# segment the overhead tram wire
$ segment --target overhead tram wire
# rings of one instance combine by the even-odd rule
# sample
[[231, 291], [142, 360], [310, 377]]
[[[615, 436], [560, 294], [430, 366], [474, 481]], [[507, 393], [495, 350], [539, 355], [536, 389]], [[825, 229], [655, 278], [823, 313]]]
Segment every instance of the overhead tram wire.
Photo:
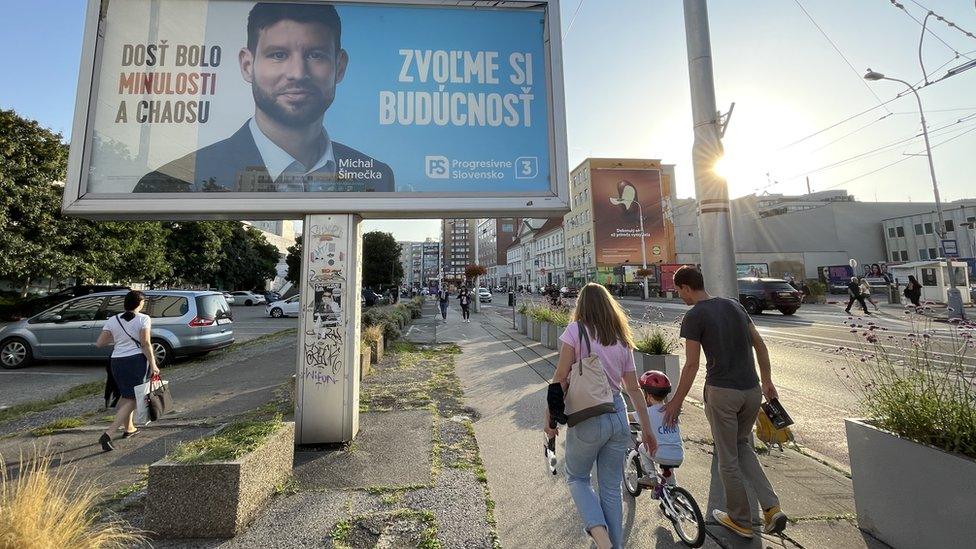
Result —
[[[851, 182], [874, 174], [918, 156], [918, 154], [912, 154], [900, 159], [860, 175], [845, 180], [841, 182], [824, 188], [819, 190], [830, 190], [844, 185]], [[976, 126], [975, 126], [953, 137], [933, 145], [930, 147], [933, 149], [970, 133], [976, 130]]]
[[[778, 148], [775, 152], [780, 152], [797, 145], [850, 121], [869, 113], [874, 110], [881, 108], [881, 105], [877, 105], [868, 108], [846, 117], [841, 120]], [[942, 81], [951, 76], [955, 76], [955, 74], [949, 75], [947, 75], [922, 85], [921, 80], [915, 84], [916, 89], [920, 90]], [[886, 105], [899, 99], [911, 93], [908, 89], [897, 94], [893, 97], [883, 102], [882, 105]], [[969, 59], [968, 55], [976, 53], [976, 49], [963, 54], [956, 52], [958, 56], [933, 71], [934, 72], [944, 67], [959, 57], [965, 57]]]
[[880, 106], [890, 113], [886, 105], [869, 84], [862, 77], [861, 72], [857, 70], [844, 53], [816, 21], [799, 0], [794, 0], [795, 3], [814, 26], [833, 48], [841, 57], [855, 75], [859, 82], [861, 82], [876, 100]]
[[950, 50], [959, 55], [971, 60], [971, 58], [958, 52], [959, 51], [940, 36], [930, 29], [926, 27], [924, 23], [907, 10], [903, 4], [894, 0], [889, 0], [889, 3], [899, 9], [910, 18], [923, 28], [925, 32], [927, 32], [938, 40]]
[[580, 0], [572, 17], [566, 31], [563, 35], [562, 39], [565, 41], [571, 31], [580, 12], [582, 6], [585, 0]]
[[956, 30], [971, 39], [976, 40], [976, 34], [975, 34], [964, 29], [952, 21], [944, 17], [915, 0], [909, 0], [914, 4], [922, 9], [926, 10], [930, 14], [936, 18], [936, 19], [945, 24], [950, 28]]
[[[844, 165], [850, 162], [885, 152], [895, 147], [912, 141], [922, 137], [922, 133], [920, 132], [912, 136], [897, 140], [875, 148], [826, 165], [785, 178], [781, 182], [791, 181], [797, 179], [823, 171]], [[976, 112], [950, 123], [936, 128], [929, 131], [930, 136], [971, 120], [976, 118]]]

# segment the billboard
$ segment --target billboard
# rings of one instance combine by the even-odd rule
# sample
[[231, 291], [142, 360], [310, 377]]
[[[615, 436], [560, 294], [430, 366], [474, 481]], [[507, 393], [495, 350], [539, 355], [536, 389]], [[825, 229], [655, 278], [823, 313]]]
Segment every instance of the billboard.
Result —
[[592, 199], [596, 263], [598, 267], [611, 267], [625, 265], [642, 265], [640, 217], [643, 212], [644, 240], [648, 264], [671, 261], [673, 254], [673, 233], [670, 222], [665, 218], [665, 206], [670, 195], [670, 182], [663, 178], [660, 169], [626, 169], [593, 167], [590, 175]]
[[737, 278], [752, 277], [757, 278], [770, 276], [769, 267], [767, 263], [736, 263], [736, 274]]
[[65, 199], [65, 211], [96, 217], [195, 217], [247, 215], [270, 218], [317, 212], [350, 213], [388, 217], [421, 217], [432, 212], [544, 211], [564, 212], [568, 201], [557, 1], [472, 2], [464, 6], [446, 6], [438, 0], [376, 1], [128, 0], [124, 2], [90, 0]]

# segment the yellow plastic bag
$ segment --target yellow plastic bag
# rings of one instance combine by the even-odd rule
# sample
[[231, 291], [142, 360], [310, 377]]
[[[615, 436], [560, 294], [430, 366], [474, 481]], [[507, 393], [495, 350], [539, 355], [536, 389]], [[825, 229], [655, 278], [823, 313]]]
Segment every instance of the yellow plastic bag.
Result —
[[794, 438], [792, 432], [788, 426], [777, 430], [763, 409], [759, 411], [756, 427], [756, 437], [765, 444], [768, 448], [778, 447], [781, 451], [785, 442], [793, 442]]

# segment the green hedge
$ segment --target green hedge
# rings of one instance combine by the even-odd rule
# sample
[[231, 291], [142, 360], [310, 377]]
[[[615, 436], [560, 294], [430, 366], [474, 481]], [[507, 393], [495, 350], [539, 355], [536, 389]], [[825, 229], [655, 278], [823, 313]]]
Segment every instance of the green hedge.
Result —
[[413, 319], [420, 318], [423, 301], [423, 297], [417, 297], [410, 300], [400, 302], [394, 305], [379, 307], [374, 307], [364, 310], [362, 317], [362, 327], [380, 326], [384, 333], [384, 339], [391, 341], [401, 338], [402, 329]]
[[562, 308], [556, 308], [544, 306], [527, 306], [525, 312], [527, 316], [538, 322], [548, 322], [558, 326], [567, 326], [570, 321], [570, 314], [568, 309]]

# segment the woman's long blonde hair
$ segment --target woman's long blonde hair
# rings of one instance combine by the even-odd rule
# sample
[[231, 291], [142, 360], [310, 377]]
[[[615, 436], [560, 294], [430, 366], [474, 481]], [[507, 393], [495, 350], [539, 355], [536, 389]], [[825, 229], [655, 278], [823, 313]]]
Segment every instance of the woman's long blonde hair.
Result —
[[594, 333], [599, 343], [605, 346], [610, 346], [619, 342], [630, 348], [634, 347], [633, 336], [629, 326], [625, 312], [604, 286], [594, 283], [587, 283], [580, 292], [571, 319], [581, 324]]

